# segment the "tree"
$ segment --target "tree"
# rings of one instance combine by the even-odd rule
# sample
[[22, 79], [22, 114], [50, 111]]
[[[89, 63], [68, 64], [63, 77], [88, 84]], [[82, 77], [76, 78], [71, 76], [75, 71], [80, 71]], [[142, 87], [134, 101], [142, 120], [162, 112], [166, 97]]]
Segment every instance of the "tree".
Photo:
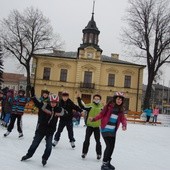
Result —
[[3, 81], [3, 77], [2, 79], [3, 73], [3, 65], [2, 56], [3, 52], [2, 54], [1, 42], [0, 45], [0, 86]]
[[128, 27], [124, 29], [124, 37], [123, 39], [126, 44], [130, 45], [138, 50], [138, 57], [144, 58], [146, 62], [148, 74], [148, 82], [146, 90], [146, 94], [144, 98], [144, 109], [150, 106], [151, 91], [153, 82], [159, 72], [160, 68], [169, 60], [170, 54], [170, 10], [168, 1], [162, 0], [129, 0], [129, 7], [125, 19], [128, 23]]
[[27, 76], [27, 95], [29, 90], [28, 88], [30, 85], [30, 69], [31, 59], [34, 53], [41, 52], [45, 50], [50, 50], [54, 48], [59, 48], [63, 45], [59, 38], [59, 35], [54, 35], [52, 27], [49, 20], [45, 17], [43, 15], [41, 11], [37, 9], [31, 7], [26, 9], [25, 9], [23, 13], [22, 13], [17, 10], [13, 10], [9, 15], [7, 19], [3, 19], [0, 26], [1, 32], [0, 36], [5, 53], [6, 54], [17, 59], [21, 65], [23, 65], [26, 70]]

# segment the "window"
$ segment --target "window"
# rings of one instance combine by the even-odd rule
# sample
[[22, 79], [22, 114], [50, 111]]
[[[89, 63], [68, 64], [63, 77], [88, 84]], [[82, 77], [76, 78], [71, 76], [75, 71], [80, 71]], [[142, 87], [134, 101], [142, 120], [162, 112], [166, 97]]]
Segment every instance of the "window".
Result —
[[84, 76], [84, 83], [92, 83], [92, 72], [90, 71], [85, 71]]
[[51, 68], [45, 67], [44, 66], [43, 79], [45, 80], [49, 80], [50, 78], [50, 76]]
[[109, 74], [108, 77], [108, 86], [114, 86], [115, 82], [115, 74]]
[[131, 76], [129, 76], [125, 75], [124, 87], [126, 88], [130, 88], [131, 86]]
[[67, 69], [61, 69], [60, 76], [60, 81], [66, 82], [67, 80]]

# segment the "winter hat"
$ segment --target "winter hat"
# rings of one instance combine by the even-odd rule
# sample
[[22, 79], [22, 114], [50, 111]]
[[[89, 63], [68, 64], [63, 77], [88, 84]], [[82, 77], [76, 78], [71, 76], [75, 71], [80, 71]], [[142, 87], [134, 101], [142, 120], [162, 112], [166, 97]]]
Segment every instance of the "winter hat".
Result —
[[62, 96], [69, 96], [69, 93], [67, 91], [63, 91], [62, 94]]

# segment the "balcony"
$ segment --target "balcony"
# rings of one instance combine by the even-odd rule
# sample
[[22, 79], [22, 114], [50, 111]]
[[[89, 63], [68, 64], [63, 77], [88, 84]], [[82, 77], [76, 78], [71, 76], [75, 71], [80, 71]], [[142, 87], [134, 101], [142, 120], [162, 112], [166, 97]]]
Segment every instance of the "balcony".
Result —
[[95, 84], [93, 83], [85, 83], [81, 82], [80, 84], [80, 88], [93, 89], [95, 88]]

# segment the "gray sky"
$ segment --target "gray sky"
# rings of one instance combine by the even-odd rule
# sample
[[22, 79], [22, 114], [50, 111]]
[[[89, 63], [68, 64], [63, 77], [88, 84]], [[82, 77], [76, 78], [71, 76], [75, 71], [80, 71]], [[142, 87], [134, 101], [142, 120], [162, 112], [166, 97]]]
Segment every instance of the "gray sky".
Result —
[[[33, 6], [41, 10], [45, 16], [49, 18], [51, 22], [54, 32], [59, 34], [64, 42], [65, 40], [65, 45], [63, 50], [68, 51], [77, 51], [77, 49], [82, 42], [82, 35], [83, 37], [82, 30], [87, 24], [91, 17], [92, 10], [93, 0], [0, 0], [1, 7], [0, 14], [0, 20], [7, 17], [12, 9], [16, 9], [22, 11], [27, 7]], [[100, 48], [103, 50], [103, 54], [110, 56], [112, 52], [120, 54], [120, 59], [125, 60], [130, 60], [126, 56], [124, 45], [120, 43], [120, 35], [123, 24], [122, 18], [125, 16], [125, 11], [128, 5], [128, 0], [116, 0], [118, 1], [110, 0], [96, 0], [95, 7], [95, 13], [94, 18], [96, 22], [98, 29], [100, 30], [99, 41]], [[17, 62], [11, 66], [11, 63], [15, 63], [8, 58], [4, 63], [5, 71], [10, 72], [20, 72], [16, 69], [17, 67]], [[164, 84], [167, 84], [168, 80], [165, 75], [166, 80]], [[146, 83], [146, 78], [144, 78], [144, 83]]]

